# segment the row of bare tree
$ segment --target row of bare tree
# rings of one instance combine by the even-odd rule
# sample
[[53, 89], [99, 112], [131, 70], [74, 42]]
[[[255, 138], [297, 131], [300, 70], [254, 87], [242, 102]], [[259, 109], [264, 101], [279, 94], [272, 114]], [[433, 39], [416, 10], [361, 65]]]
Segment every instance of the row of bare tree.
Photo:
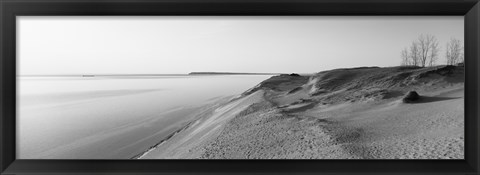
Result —
[[[438, 41], [435, 36], [427, 34], [427, 35], [421, 34], [418, 39], [412, 42], [410, 48], [404, 48], [401, 53], [402, 65], [406, 66], [406, 65], [426, 67], [424, 66], [434, 66], [439, 58], [439, 51], [440, 49]], [[452, 39], [447, 43], [446, 49], [446, 53], [445, 53], [447, 65], [454, 65], [463, 62], [463, 47], [460, 40], [454, 38], [450, 38]]]
[[453, 65], [464, 62], [464, 56], [463, 49], [464, 51], [462, 44], [460, 40], [453, 38], [450, 40], [451, 41], [447, 43], [446, 54], [447, 65]]

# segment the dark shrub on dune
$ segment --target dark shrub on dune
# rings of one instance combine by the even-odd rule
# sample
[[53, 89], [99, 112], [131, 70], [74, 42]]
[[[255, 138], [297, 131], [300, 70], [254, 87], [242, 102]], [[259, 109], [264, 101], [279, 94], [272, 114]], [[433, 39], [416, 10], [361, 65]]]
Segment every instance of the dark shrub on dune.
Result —
[[293, 73], [291, 74], [289, 75], [291, 76], [301, 76], [299, 74]]
[[420, 99], [420, 95], [415, 91], [410, 91], [402, 98], [404, 99], [402, 99], [404, 103], [408, 103], [418, 101]]

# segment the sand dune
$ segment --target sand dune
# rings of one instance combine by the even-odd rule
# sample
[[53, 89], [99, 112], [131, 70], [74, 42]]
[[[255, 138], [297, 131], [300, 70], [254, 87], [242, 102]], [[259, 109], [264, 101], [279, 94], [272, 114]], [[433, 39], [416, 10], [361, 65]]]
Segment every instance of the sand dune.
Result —
[[[255, 103], [260, 100], [262, 100], [263, 93], [262, 91], [258, 91], [247, 96], [221, 106], [213, 106], [209, 109], [201, 113], [199, 119], [187, 125], [188, 129], [177, 135], [163, 144], [159, 145], [148, 153], [141, 157], [144, 158], [155, 158], [159, 157], [166, 158], [185, 158], [183, 157], [193, 158], [197, 155], [200, 154], [204, 146], [212, 140], [216, 138], [220, 132], [224, 129], [225, 124], [238, 114], [243, 111], [251, 104]], [[191, 150], [197, 150], [194, 152]]]
[[[296, 76], [284, 75], [274, 76], [245, 92], [240, 97], [230, 101], [218, 103], [207, 110], [198, 114], [197, 118], [179, 132], [141, 157], [146, 159], [167, 158], [245, 159], [418, 159], [464, 159], [464, 67], [439, 66], [425, 68], [413, 67], [391, 67], [387, 68], [367, 67], [326, 71], [307, 76]], [[402, 102], [403, 95], [412, 90], [417, 91], [421, 96], [419, 100], [411, 103]]]

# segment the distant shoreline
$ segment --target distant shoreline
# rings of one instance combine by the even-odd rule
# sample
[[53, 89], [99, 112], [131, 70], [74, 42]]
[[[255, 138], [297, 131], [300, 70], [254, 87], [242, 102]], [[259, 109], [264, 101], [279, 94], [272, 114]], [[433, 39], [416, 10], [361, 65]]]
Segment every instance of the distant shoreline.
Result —
[[278, 75], [282, 73], [246, 73], [230, 72], [191, 72], [187, 75]]

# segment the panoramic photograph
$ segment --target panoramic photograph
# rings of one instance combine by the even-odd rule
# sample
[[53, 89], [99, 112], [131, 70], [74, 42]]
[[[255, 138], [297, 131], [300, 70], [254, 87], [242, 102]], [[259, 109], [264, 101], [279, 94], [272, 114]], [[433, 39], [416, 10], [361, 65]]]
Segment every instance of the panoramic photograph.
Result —
[[193, 16], [17, 16], [16, 159], [464, 159], [464, 81], [464, 16]]

